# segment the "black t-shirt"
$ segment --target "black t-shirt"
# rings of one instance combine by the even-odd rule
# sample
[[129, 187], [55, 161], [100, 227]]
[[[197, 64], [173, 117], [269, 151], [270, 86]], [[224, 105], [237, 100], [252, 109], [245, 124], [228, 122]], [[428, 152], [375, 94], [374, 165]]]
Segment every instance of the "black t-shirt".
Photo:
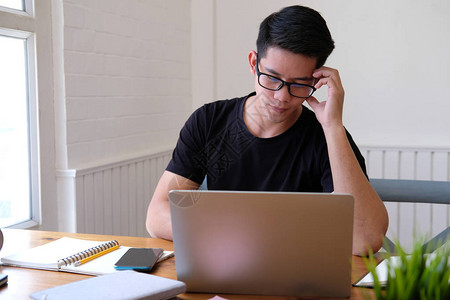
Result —
[[[248, 96], [229, 100], [218, 101], [204, 105], [192, 114], [180, 132], [180, 136], [167, 170], [201, 184], [206, 176], [209, 190], [278, 191], [305, 192], [333, 192], [333, 185], [326, 141], [322, 128], [314, 113], [305, 107], [296, 123], [280, 135], [270, 138], [259, 138], [250, 133], [243, 120], [243, 110], [245, 101], [255, 93]], [[364, 159], [347, 131], [348, 139], [364, 172], [365, 168]]]

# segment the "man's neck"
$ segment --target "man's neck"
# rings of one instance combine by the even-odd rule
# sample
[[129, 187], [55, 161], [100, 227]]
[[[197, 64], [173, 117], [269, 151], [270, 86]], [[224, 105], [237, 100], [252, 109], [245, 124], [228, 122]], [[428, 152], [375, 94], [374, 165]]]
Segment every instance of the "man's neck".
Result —
[[300, 105], [299, 109], [297, 114], [288, 119], [284, 120], [280, 122], [275, 122], [270, 119], [267, 114], [264, 107], [258, 102], [255, 96], [252, 96], [247, 99], [244, 105], [243, 114], [243, 118], [248, 130], [255, 136], [261, 138], [271, 138], [280, 135], [286, 131], [297, 121], [301, 114], [303, 109]]

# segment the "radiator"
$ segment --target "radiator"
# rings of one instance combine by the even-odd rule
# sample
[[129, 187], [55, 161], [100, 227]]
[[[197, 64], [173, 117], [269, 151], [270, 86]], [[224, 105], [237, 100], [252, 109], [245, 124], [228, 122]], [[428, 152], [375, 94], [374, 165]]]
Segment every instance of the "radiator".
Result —
[[160, 153], [86, 169], [76, 170], [75, 183], [76, 232], [146, 237], [149, 236], [145, 227], [147, 208], [159, 179], [170, 160], [172, 151], [165, 151]]
[[[366, 164], [369, 177], [374, 178], [399, 179], [450, 181], [450, 150], [446, 149], [425, 149], [382, 147], [359, 147], [366, 160]], [[450, 225], [450, 205], [438, 204], [386, 203], [390, 223], [387, 235], [390, 239], [398, 240], [405, 249], [411, 250], [414, 239], [424, 238], [427, 239], [435, 235]]]

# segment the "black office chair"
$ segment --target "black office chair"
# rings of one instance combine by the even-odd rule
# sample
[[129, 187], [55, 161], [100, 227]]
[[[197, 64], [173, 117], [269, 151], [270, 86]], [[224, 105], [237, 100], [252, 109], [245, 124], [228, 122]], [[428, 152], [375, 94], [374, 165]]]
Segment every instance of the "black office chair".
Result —
[[[440, 204], [450, 204], [450, 182], [436, 181], [408, 180], [384, 179], [369, 179], [372, 185], [380, 197], [385, 202], [400, 202], [417, 203]], [[433, 252], [438, 247], [450, 239], [450, 227], [445, 229], [423, 245], [423, 250], [428, 253]], [[386, 237], [384, 249], [391, 252], [395, 252], [395, 247], [393, 242]]]

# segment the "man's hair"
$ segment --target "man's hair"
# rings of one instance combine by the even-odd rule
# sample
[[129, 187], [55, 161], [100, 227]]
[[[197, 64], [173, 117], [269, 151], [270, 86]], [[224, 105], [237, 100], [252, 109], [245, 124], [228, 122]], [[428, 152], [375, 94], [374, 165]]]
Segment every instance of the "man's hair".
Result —
[[300, 54], [317, 59], [316, 68], [320, 67], [324, 65], [326, 60], [334, 48], [334, 42], [327, 26], [326, 22], [318, 12], [310, 8], [296, 5], [287, 7], [270, 15], [260, 24], [259, 33], [257, 41], [257, 50], [259, 58], [265, 57], [268, 47], [278, 47], [292, 52], [296, 54]]

